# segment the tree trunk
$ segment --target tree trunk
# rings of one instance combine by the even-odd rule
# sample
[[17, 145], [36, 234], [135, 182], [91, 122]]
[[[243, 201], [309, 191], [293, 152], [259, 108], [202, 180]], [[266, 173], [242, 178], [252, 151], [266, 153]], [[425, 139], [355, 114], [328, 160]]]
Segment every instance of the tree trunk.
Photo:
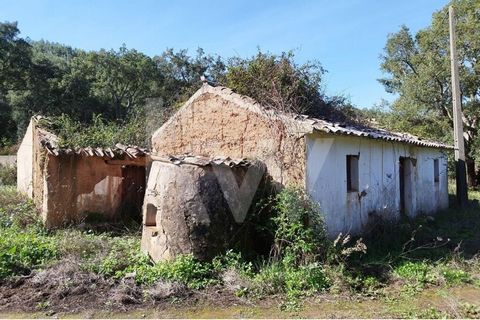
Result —
[[467, 176], [468, 186], [471, 187], [476, 187], [477, 185], [477, 180], [475, 162], [473, 158], [467, 156], [466, 158]]

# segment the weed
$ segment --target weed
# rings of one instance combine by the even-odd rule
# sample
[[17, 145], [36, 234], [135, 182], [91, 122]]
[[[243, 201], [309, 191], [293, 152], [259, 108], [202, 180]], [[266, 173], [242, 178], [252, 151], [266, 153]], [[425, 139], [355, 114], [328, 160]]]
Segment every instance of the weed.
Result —
[[0, 165], [0, 186], [16, 186], [17, 180], [17, 173], [16, 166], [12, 165]]
[[243, 258], [241, 253], [236, 252], [232, 250], [229, 250], [223, 255], [215, 257], [212, 261], [212, 265], [215, 271], [219, 273], [219, 272], [226, 271], [232, 269], [237, 271], [241, 274], [247, 277], [251, 277], [254, 275], [253, 264], [250, 262], [246, 262]]
[[402, 263], [394, 269], [394, 273], [401, 278], [414, 281], [415, 282], [423, 285], [429, 283], [435, 282], [435, 275], [432, 271], [432, 266], [424, 262], [414, 262], [408, 261], [403, 263]]
[[16, 192], [12, 187], [0, 187], [1, 191], [0, 196], [0, 279], [15, 275], [22, 275], [30, 273], [32, 270], [49, 262], [58, 257], [58, 249], [56, 241], [45, 232], [41, 225], [32, 202]]
[[473, 318], [478, 319], [480, 316], [480, 306], [478, 305], [473, 304], [469, 303], [462, 303], [460, 306], [460, 310], [463, 316], [467, 318]]
[[205, 262], [201, 262], [197, 260], [190, 255], [178, 256], [175, 260], [166, 262], [158, 263], [154, 268], [162, 278], [183, 283], [189, 287], [195, 289], [203, 288], [214, 284], [218, 284], [219, 280], [215, 278], [213, 266], [209, 263]]
[[39, 121], [39, 125], [52, 131], [59, 136], [59, 146], [65, 148], [74, 148], [90, 146], [99, 147], [111, 147], [120, 142], [132, 145], [145, 145], [145, 128], [142, 124], [135, 121], [128, 121], [121, 123], [107, 121], [100, 115], [93, 115], [91, 123], [88, 127], [64, 114], [57, 117], [45, 118]]
[[449, 318], [448, 314], [442, 311], [436, 309], [436, 308], [431, 307], [429, 308], [418, 311], [410, 311], [406, 312], [403, 316], [409, 318], [430, 319], [432, 319]]
[[58, 249], [56, 243], [53, 238], [33, 232], [29, 230], [20, 231], [12, 229], [0, 229], [0, 279], [13, 275], [24, 274], [28, 274], [34, 269], [47, 263], [58, 257]]
[[445, 281], [448, 285], [458, 285], [464, 283], [470, 283], [472, 280], [468, 272], [464, 271], [465, 270], [454, 269], [447, 266], [445, 266], [441, 268], [441, 274]]
[[48, 309], [51, 305], [50, 301], [46, 300], [48, 301], [43, 301], [38, 303], [37, 305], [37, 309], [40, 310], [44, 310]]
[[318, 209], [301, 189], [287, 187], [275, 197], [274, 208], [277, 212], [277, 216], [272, 219], [275, 225], [275, 241], [273, 251], [273, 257], [276, 259], [282, 259], [288, 256], [293, 264], [298, 265], [315, 261], [321, 254], [326, 255], [328, 244], [325, 228], [321, 215]]
[[477, 286], [475, 287], [480, 288], [480, 279], [478, 279], [474, 281], [474, 286]]

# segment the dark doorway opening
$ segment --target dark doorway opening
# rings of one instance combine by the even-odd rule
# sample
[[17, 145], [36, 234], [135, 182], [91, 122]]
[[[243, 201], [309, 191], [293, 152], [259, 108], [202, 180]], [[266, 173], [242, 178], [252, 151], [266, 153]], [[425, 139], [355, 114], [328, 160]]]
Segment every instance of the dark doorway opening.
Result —
[[122, 166], [122, 197], [123, 201], [122, 206], [122, 219], [132, 220], [140, 224], [142, 220], [141, 212], [144, 198], [146, 181], [145, 172], [145, 167], [141, 166]]
[[408, 216], [412, 214], [412, 209], [413, 196], [412, 192], [413, 184], [413, 173], [414, 159], [407, 157], [400, 157], [399, 162], [399, 168], [400, 206], [400, 211], [401, 215]]

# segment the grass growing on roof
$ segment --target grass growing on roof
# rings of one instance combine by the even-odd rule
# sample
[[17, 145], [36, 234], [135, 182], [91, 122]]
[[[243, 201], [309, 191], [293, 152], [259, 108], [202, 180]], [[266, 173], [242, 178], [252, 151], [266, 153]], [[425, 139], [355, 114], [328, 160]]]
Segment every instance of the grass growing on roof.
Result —
[[59, 137], [59, 147], [64, 148], [97, 147], [102, 147], [104, 148], [113, 147], [118, 143], [126, 145], [146, 146], [148, 141], [144, 121], [140, 118], [133, 118], [128, 121], [117, 122], [105, 120], [101, 115], [94, 115], [89, 124], [82, 123], [73, 119], [66, 115], [40, 119], [39, 126], [51, 131]]

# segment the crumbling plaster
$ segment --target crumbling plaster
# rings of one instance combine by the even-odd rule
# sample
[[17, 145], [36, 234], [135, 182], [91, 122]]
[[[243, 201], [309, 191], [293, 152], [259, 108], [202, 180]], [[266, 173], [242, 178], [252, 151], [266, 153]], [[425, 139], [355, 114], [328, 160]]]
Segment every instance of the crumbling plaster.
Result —
[[[339, 233], [359, 233], [368, 229], [368, 227], [377, 222], [379, 217], [385, 220], [398, 220], [400, 216], [400, 173], [399, 166], [400, 156], [413, 159], [413, 169], [410, 176], [410, 193], [406, 195], [406, 206], [405, 215], [413, 217], [421, 213], [430, 214], [448, 207], [448, 189], [447, 158], [444, 150], [437, 148], [418, 147], [403, 143], [398, 143], [353, 137], [338, 136], [316, 133], [307, 136], [307, 191], [320, 206], [320, 210], [324, 214], [327, 228], [331, 236], [335, 236]], [[347, 192], [346, 155], [359, 155], [359, 190], [355, 192]], [[434, 181], [434, 159], [439, 161], [440, 172], [439, 181]]]
[[284, 185], [289, 184], [304, 184], [305, 140], [294, 125], [288, 126], [282, 121], [273, 117], [269, 117], [245, 108], [239, 107], [240, 102], [230, 101], [212, 93], [207, 92], [193, 98], [152, 136], [153, 153], [160, 155], [190, 154], [213, 157], [223, 155], [235, 158], [242, 158], [257, 159], [266, 165], [268, 173], [272, 178], [274, 182]]

